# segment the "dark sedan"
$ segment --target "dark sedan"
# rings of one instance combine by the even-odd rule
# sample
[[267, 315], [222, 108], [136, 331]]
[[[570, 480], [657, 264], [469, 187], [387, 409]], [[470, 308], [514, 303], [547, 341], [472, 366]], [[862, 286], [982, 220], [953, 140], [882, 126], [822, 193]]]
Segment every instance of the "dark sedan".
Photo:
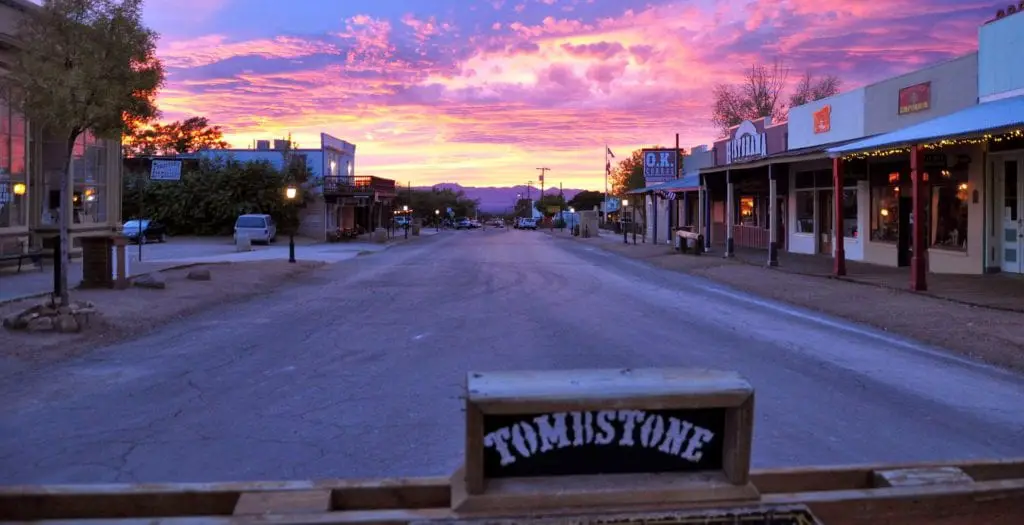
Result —
[[166, 242], [167, 237], [165, 226], [157, 222], [146, 219], [140, 220], [132, 220], [125, 222], [121, 229], [121, 233], [131, 241], [144, 243], [151, 242]]

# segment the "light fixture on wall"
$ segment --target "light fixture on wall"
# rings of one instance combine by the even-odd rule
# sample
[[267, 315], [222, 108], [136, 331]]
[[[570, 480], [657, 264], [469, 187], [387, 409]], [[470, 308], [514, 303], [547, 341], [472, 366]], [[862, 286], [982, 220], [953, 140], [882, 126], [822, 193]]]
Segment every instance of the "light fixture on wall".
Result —
[[889, 210], [887, 209], [881, 209], [880, 211], [880, 215], [883, 217], [888, 217], [889, 213]]
[[21, 196], [25, 195], [27, 190], [27, 186], [23, 183], [15, 183], [13, 186], [13, 191], [14, 195]]
[[966, 183], [960, 183], [958, 187], [959, 190], [964, 191], [968, 189], [968, 184]]

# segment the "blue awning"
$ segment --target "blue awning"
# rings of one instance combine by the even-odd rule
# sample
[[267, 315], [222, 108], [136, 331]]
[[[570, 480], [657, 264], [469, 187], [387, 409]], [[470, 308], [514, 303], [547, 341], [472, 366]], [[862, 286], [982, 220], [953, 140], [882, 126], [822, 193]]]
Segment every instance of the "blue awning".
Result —
[[627, 194], [640, 194], [649, 193], [657, 191], [670, 191], [674, 192], [699, 189], [700, 183], [700, 178], [699, 174], [690, 174], [680, 178], [649, 186], [628, 191]]
[[933, 119], [895, 131], [830, 149], [827, 152], [834, 157], [855, 153], [880, 149], [898, 148], [935, 142], [942, 139], [969, 138], [980, 136], [989, 133], [997, 133], [1011, 130], [1024, 126], [1024, 95], [981, 104], [947, 115]]

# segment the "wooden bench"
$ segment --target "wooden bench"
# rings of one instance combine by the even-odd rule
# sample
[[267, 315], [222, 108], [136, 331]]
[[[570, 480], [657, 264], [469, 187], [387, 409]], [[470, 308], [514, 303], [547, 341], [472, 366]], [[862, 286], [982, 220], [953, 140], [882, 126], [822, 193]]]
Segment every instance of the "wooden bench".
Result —
[[682, 229], [676, 231], [676, 236], [682, 239], [680, 246], [680, 253], [687, 253], [689, 241], [693, 241], [694, 245], [694, 255], [700, 255], [703, 251], [703, 246], [704, 242], [703, 235]]
[[43, 249], [26, 249], [23, 243], [19, 243], [19, 248], [17, 252], [11, 253], [4, 253], [0, 254], [0, 262], [11, 261], [17, 261], [17, 272], [20, 273], [24, 261], [28, 260], [38, 265], [40, 271], [43, 271], [42, 261], [44, 254]]

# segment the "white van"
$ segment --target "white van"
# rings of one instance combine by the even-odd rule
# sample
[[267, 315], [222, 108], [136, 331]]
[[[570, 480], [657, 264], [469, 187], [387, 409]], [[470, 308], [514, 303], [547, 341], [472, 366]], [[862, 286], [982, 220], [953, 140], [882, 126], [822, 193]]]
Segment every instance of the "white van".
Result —
[[259, 242], [270, 244], [276, 240], [277, 229], [276, 224], [270, 215], [262, 214], [246, 214], [238, 217], [234, 227], [234, 240], [236, 244], [240, 236], [247, 236], [253, 242]]

